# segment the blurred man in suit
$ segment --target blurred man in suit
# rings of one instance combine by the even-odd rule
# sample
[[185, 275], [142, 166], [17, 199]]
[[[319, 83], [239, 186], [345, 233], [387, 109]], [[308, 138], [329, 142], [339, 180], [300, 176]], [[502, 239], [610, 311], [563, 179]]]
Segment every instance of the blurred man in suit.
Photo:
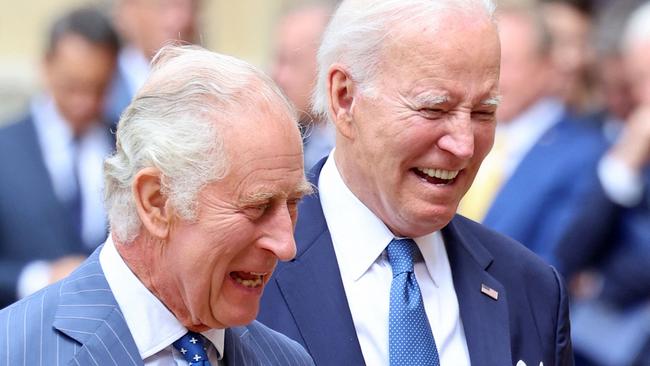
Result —
[[557, 251], [560, 267], [571, 282], [576, 302], [573, 313], [577, 325], [574, 334], [577, 353], [585, 359], [584, 365], [648, 365], [650, 361], [650, 253], [650, 3], [646, 3], [631, 14], [622, 37], [623, 70], [632, 92], [634, 109], [627, 117], [625, 123], [608, 122], [607, 127], [614, 127], [621, 130], [614, 143], [601, 160], [598, 167], [598, 183], [581, 206], [581, 210]]
[[106, 124], [100, 119], [104, 98], [115, 67], [118, 39], [107, 18], [93, 8], [81, 8], [70, 12], [56, 21], [51, 28], [43, 64], [45, 93], [33, 98], [29, 114], [19, 122], [0, 130], [0, 240], [0, 308], [16, 300], [17, 295], [25, 296], [70, 273], [84, 258], [76, 255], [87, 255], [106, 239], [107, 227], [101, 195], [102, 181], [101, 162], [113, 150], [114, 140]]
[[106, 119], [115, 125], [121, 114], [148, 76], [150, 60], [157, 51], [167, 43], [173, 41], [179, 41], [193, 43], [197, 35], [199, 0], [116, 0], [114, 10], [114, 20], [117, 29], [122, 39], [123, 44], [118, 56], [118, 67], [113, 79], [111, 90], [105, 112]]
[[323, 32], [332, 12], [331, 6], [321, 3], [315, 3], [292, 9], [282, 18], [277, 27], [275, 39], [275, 49], [272, 70], [272, 76], [297, 109], [303, 133], [305, 164], [305, 168], [309, 169], [330, 152], [334, 146], [335, 134], [335, 127], [322, 118], [314, 118], [310, 110], [310, 96], [316, 81], [317, 69], [317, 52]]
[[293, 235], [297, 202], [311, 189], [304, 177], [300, 135], [292, 107], [268, 77], [245, 62], [195, 47], [164, 47], [153, 62], [152, 74], [123, 115], [117, 130], [117, 152], [105, 161], [106, 201], [112, 235], [81, 267], [67, 278], [0, 311], [0, 358], [12, 364], [184, 365], [310, 365], [314, 363], [298, 344], [254, 321], [262, 292], [278, 260], [290, 260], [295, 254]]
[[503, 99], [497, 114], [498, 122], [494, 147], [483, 164], [472, 187], [461, 203], [459, 212], [519, 241], [550, 263], [554, 263], [553, 251], [569, 227], [570, 221], [577, 213], [579, 204], [594, 181], [597, 162], [605, 148], [605, 143], [597, 132], [580, 125], [560, 99], [549, 96], [549, 83], [553, 69], [550, 56], [552, 39], [535, 2], [501, 1], [498, 13], [502, 55], [499, 88]]
[[319, 52], [319, 73], [314, 102], [315, 111], [328, 117], [337, 129], [336, 149], [310, 171], [319, 192], [302, 201], [296, 230], [297, 258], [279, 266], [264, 294], [259, 320], [303, 343], [317, 364], [376, 365], [572, 365], [566, 294], [557, 273], [521, 245], [454, 213], [493, 143], [498, 94], [500, 48], [491, 1], [454, 1], [388, 0], [367, 2], [343, 1], [327, 27]]

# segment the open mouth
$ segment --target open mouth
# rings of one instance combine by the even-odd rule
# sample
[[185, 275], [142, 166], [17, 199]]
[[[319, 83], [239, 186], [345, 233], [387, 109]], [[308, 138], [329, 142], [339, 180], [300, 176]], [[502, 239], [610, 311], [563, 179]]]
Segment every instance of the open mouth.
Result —
[[429, 183], [439, 185], [448, 185], [453, 183], [460, 172], [459, 170], [449, 170], [429, 168], [421, 168], [420, 167], [411, 169], [417, 176], [425, 180]]
[[251, 272], [239, 271], [230, 272], [230, 277], [234, 280], [239, 284], [245, 287], [253, 289], [261, 287], [264, 283], [264, 277], [269, 273], [265, 272]]

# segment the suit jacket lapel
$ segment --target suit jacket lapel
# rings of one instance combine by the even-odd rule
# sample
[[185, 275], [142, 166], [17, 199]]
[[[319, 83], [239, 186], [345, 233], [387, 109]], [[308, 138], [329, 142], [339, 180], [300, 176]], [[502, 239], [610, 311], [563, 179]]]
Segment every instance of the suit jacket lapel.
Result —
[[231, 366], [254, 365], [262, 364], [258, 354], [250, 350], [250, 336], [251, 336], [246, 327], [235, 327], [225, 329], [224, 346], [224, 356], [223, 360], [226, 365]]
[[131, 335], [122, 314], [105, 278], [99, 262], [99, 256], [100, 246], [81, 267], [65, 280], [60, 289], [60, 301], [53, 324], [54, 328], [72, 338], [82, 345], [70, 364], [90, 365], [95, 364], [143, 365], [139, 352]]
[[[459, 304], [462, 323], [472, 364], [499, 365], [505, 365], [512, 364], [510, 347], [509, 316], [506, 298], [507, 294], [501, 283], [492, 277], [487, 270], [493, 261], [492, 256], [478, 240], [466, 231], [462, 232], [457, 227], [459, 219], [455, 218], [443, 231], [445, 241]], [[481, 292], [482, 284], [499, 292], [497, 301]]]
[[[566, 140], [562, 140], [562, 130], [566, 127], [566, 122], [562, 120], [551, 127], [532, 147], [526, 154], [513, 173], [500, 190], [490, 207], [483, 222], [487, 226], [507, 235], [518, 238], [520, 232], [530, 229], [522, 226], [521, 212], [526, 212], [527, 207], [531, 204], [530, 197], [547, 197], [543, 192], [552, 186], [557, 177], [554, 173], [565, 174], [561, 170], [553, 169], [555, 159], [550, 158], [565, 151], [558, 150], [558, 146], [563, 146]], [[545, 167], [545, 173], [540, 175], [540, 167]], [[528, 197], [528, 199], [521, 199], [521, 197]]]
[[[323, 214], [318, 193], [304, 199], [299, 209], [299, 217], [295, 235], [298, 246], [297, 258], [289, 263], [278, 273], [274, 275], [304, 340], [306, 347], [317, 364], [340, 364], [355, 365], [364, 363], [342, 281], [332, 242]], [[317, 185], [319, 175], [325, 160], [321, 160], [312, 170], [311, 184]], [[336, 315], [328, 317], [319, 316], [322, 313]], [[338, 350], [332, 353], [328, 350]]]
[[[15, 162], [22, 165], [18, 168], [23, 172], [23, 178], [29, 186], [30, 198], [29, 202], [22, 202], [21, 205], [38, 205], [35, 209], [42, 213], [44, 221], [49, 222], [66, 239], [57, 245], [63, 246], [67, 246], [66, 252], [80, 252], [84, 248], [80, 236], [71, 230], [73, 226], [70, 221], [70, 215], [65, 207], [56, 196], [52, 182], [43, 158], [43, 153], [40, 146], [33, 117], [29, 116], [24, 122], [24, 132], [20, 136], [21, 141], [18, 142], [24, 154], [22, 158]], [[29, 161], [29, 165], [24, 163]]]

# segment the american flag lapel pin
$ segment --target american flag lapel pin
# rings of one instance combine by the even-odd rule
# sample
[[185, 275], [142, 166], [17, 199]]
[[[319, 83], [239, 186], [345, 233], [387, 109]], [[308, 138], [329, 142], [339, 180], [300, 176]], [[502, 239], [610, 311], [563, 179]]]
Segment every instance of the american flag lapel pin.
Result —
[[498, 300], [498, 292], [495, 290], [484, 284], [482, 284], [481, 287], [481, 292], [494, 300]]

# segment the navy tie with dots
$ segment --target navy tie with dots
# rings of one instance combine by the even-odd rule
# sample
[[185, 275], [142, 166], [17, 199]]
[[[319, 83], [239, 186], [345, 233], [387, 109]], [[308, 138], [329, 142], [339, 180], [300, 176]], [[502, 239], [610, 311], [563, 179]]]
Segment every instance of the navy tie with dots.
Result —
[[420, 289], [414, 274], [414, 259], [419, 253], [419, 249], [412, 239], [393, 239], [387, 247], [388, 259], [392, 268], [393, 276], [390, 294], [389, 327], [389, 357], [391, 366], [440, 366], [439, 359], [434, 338], [425, 311]]
[[183, 356], [188, 363], [193, 366], [211, 366], [207, 355], [202, 336], [189, 330], [185, 335], [173, 343], [173, 345]]

